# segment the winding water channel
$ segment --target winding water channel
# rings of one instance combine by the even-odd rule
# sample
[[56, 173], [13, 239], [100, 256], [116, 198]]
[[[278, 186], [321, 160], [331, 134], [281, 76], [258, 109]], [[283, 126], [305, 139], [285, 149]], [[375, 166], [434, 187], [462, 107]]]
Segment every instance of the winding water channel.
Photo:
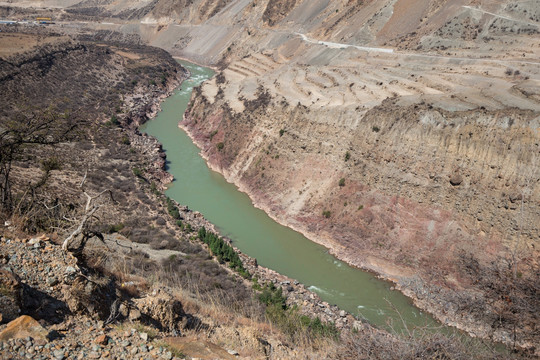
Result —
[[192, 75], [176, 92], [162, 103], [162, 111], [141, 130], [156, 137], [163, 145], [168, 161], [168, 170], [176, 179], [166, 193], [170, 197], [194, 210], [200, 211], [207, 219], [218, 227], [222, 235], [229, 237], [240, 250], [257, 259], [258, 263], [306, 284], [324, 300], [363, 318], [376, 325], [384, 327], [392, 320], [394, 328], [400, 329], [403, 322], [395, 310], [399, 311], [404, 321], [408, 326], [423, 325], [435, 325], [436, 321], [412, 305], [411, 301], [399, 292], [390, 290], [391, 284], [376, 278], [371, 274], [349, 266], [328, 253], [327, 249], [312, 242], [299, 233], [277, 223], [264, 212], [254, 207], [249, 197], [224, 179], [222, 175], [209, 169], [199, 154], [200, 150], [193, 144], [191, 140], [178, 126], [190, 98], [193, 88], [214, 75], [212, 70], [182, 61], [182, 65], [188, 69]]

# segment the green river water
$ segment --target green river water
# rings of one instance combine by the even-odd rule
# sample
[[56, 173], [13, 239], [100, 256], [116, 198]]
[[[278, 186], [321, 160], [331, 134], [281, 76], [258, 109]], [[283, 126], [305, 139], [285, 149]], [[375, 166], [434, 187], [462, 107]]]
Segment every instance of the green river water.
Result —
[[398, 310], [405, 323], [410, 327], [437, 324], [431, 317], [412, 305], [411, 301], [399, 292], [390, 290], [391, 284], [376, 278], [371, 274], [352, 267], [330, 255], [327, 249], [312, 242], [299, 233], [277, 223], [264, 212], [254, 207], [249, 197], [224, 179], [222, 175], [209, 169], [191, 140], [178, 126], [190, 98], [193, 87], [214, 75], [212, 70], [186, 62], [180, 63], [190, 71], [192, 76], [171, 96], [162, 103], [162, 110], [155, 119], [146, 124], [141, 130], [155, 137], [162, 143], [167, 155], [168, 171], [176, 178], [166, 194], [180, 203], [200, 212], [211, 222], [217, 226], [222, 234], [232, 239], [235, 246], [248, 255], [257, 259], [258, 263], [297, 280], [304, 284], [326, 301], [350, 312], [366, 319], [373, 324], [384, 327], [391, 321], [396, 329], [402, 328], [402, 320], [394, 309]]

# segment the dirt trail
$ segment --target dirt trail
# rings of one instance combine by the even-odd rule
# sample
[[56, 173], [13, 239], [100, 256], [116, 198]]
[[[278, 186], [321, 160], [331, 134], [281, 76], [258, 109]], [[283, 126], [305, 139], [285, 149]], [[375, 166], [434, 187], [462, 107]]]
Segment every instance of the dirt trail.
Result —
[[519, 19], [511, 18], [507, 16], [497, 14], [477, 8], [470, 6], [461, 6], [464, 8], [480, 12], [486, 14], [492, 15], [492, 16], [500, 18], [514, 22], [522, 23], [530, 25], [537, 27], [540, 27], [540, 24], [530, 22]]

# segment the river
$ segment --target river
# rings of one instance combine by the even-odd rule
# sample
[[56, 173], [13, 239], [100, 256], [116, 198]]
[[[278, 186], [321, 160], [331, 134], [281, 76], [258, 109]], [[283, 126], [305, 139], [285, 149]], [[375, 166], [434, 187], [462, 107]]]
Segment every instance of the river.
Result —
[[254, 207], [249, 197], [238, 190], [236, 186], [227, 182], [222, 175], [209, 169], [191, 140], [178, 126], [189, 101], [193, 88], [214, 75], [212, 70], [181, 60], [181, 64], [189, 70], [192, 76], [172, 95], [162, 103], [162, 110], [155, 119], [147, 123], [141, 130], [157, 138], [162, 144], [167, 156], [168, 170], [176, 179], [166, 192], [168, 196], [180, 203], [200, 212], [211, 222], [216, 225], [222, 235], [229, 237], [238, 248], [249, 256], [256, 258], [259, 264], [299, 281], [306, 285], [328, 303], [333, 304], [378, 326], [385, 327], [391, 322], [396, 329], [402, 328], [402, 318], [408, 327], [438, 324], [431, 317], [412, 305], [411, 301], [401, 293], [390, 289], [392, 284], [378, 279], [371, 274], [352, 267], [330, 255], [327, 249], [309, 240], [301, 234], [277, 223], [261, 210]]

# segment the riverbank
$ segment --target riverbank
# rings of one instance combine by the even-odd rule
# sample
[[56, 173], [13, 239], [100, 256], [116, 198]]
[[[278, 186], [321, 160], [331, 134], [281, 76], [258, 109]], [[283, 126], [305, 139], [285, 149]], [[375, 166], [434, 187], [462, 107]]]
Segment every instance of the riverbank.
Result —
[[[259, 284], [272, 283], [277, 287], [281, 287], [284, 295], [287, 297], [287, 305], [291, 307], [296, 305], [299, 309], [300, 313], [312, 317], [317, 317], [326, 323], [332, 322], [339, 330], [343, 331], [360, 330], [373, 327], [371, 325], [354, 317], [353, 315], [321, 299], [318, 294], [308, 289], [306, 285], [266, 267], [259, 265], [256, 259], [249, 256], [236, 247], [232, 241], [224, 236], [225, 241], [234, 248], [239, 255], [243, 263], [245, 268], [249, 271], [253, 278], [256, 278]], [[198, 211], [193, 211], [186, 206], [176, 203], [184, 222], [190, 224], [192, 228], [196, 229], [204, 226], [207, 230], [219, 234], [219, 230]], [[246, 279], [246, 285], [250, 287], [253, 283]]]

